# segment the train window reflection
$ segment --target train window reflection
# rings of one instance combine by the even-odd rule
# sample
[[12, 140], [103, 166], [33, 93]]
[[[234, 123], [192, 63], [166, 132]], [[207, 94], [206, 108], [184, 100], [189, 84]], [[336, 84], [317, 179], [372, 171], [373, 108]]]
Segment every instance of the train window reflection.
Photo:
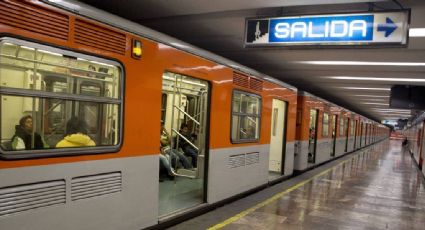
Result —
[[231, 139], [233, 143], [240, 142], [253, 142], [258, 141], [259, 137], [260, 123], [260, 118], [261, 98], [257, 95], [238, 91], [233, 92], [232, 118]]
[[[64, 92], [71, 93], [65, 89], [72, 89], [72, 85], [79, 81], [85, 80], [95, 82], [103, 85], [105, 89], [100, 96], [114, 98], [119, 98], [120, 93], [119, 91], [120, 87], [119, 82], [120, 74], [119, 67], [95, 61], [90, 61], [85, 59], [63, 55], [51, 52], [47, 52], [40, 49], [7, 43], [2, 43], [0, 51], [0, 63], [2, 66], [0, 73], [2, 77], [2, 85], [7, 87], [37, 90], [51, 92]], [[61, 88], [53, 87], [46, 87], [47, 77], [62, 78]], [[78, 94], [85, 91], [77, 91], [72, 93]]]
[[[117, 123], [118, 105], [101, 103], [89, 102], [94, 106], [102, 112], [96, 114], [96, 120], [94, 121], [91, 113], [80, 113], [81, 116], [75, 116], [73, 112], [73, 108], [82, 107], [87, 111], [87, 107], [83, 107], [81, 102], [76, 101], [52, 99], [43, 99], [27, 97], [1, 95], [2, 102], [1, 107], [2, 112], [1, 127], [1, 137], [3, 150], [23, 150], [57, 148], [60, 141], [65, 139], [68, 135], [73, 134], [71, 129], [77, 129], [78, 133], [86, 135], [87, 137], [78, 136], [83, 139], [67, 140], [71, 142], [70, 146], [58, 146], [61, 147], [92, 147], [95, 145], [88, 145], [88, 136], [96, 146], [103, 146], [116, 145], [118, 141], [116, 129], [118, 129]], [[36, 108], [32, 110], [21, 111], [22, 107], [16, 107], [10, 106], [16, 104], [26, 104], [24, 108]], [[75, 123], [78, 127], [69, 126], [71, 121], [78, 119]], [[31, 118], [30, 125], [26, 125], [27, 118]]]
[[328, 113], [324, 113], [323, 116], [323, 120], [322, 135], [324, 137], [328, 137], [329, 133], [329, 117]]
[[[36, 153], [27, 150], [37, 150], [44, 149], [43, 154], [49, 156], [60, 154], [57, 150], [67, 147], [87, 147], [91, 149], [96, 146], [117, 146], [120, 141], [120, 131], [122, 104], [121, 80], [122, 78], [120, 65], [109, 64], [112, 62], [75, 53], [56, 49], [36, 44], [10, 39], [10, 41], [0, 43], [0, 79], [1, 89], [0, 94], [1, 114], [1, 149], [5, 152], [2, 156], [12, 158], [22, 153], [29, 157], [33, 157]], [[104, 147], [102, 151], [109, 152]], [[67, 154], [74, 154], [67, 150]], [[77, 154], [81, 154], [80, 149]]]

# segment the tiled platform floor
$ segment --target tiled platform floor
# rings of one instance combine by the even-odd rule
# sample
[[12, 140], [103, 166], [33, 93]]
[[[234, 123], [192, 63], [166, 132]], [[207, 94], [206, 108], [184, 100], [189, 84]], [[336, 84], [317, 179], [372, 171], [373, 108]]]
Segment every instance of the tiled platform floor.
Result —
[[[424, 181], [411, 158], [409, 153], [402, 151], [400, 141], [392, 141], [386, 140], [366, 149], [348, 156], [326, 169], [321, 170], [326, 172], [305, 183], [301, 186], [295, 186], [303, 181], [287, 186], [287, 188], [298, 188], [280, 195], [275, 195], [274, 199], [267, 199], [274, 195], [269, 193], [263, 200], [258, 200], [254, 203], [248, 201], [256, 198], [247, 197], [244, 201], [237, 201], [228, 205], [237, 209], [238, 203], [243, 206], [247, 201], [250, 205], [236, 212], [229, 211], [228, 207], [224, 207], [176, 226], [172, 229], [206, 229], [220, 223], [225, 223], [219, 228], [228, 229], [356, 229], [406, 229], [411, 230], [418, 229], [425, 230], [425, 196]], [[268, 200], [269, 204], [245, 211], [251, 207]], [[231, 220], [225, 220], [239, 213], [239, 215]], [[224, 218], [226, 212], [231, 214]], [[304, 182], [310, 178], [303, 178]], [[285, 189], [276, 192], [285, 192]], [[259, 193], [268, 193], [264, 190]], [[253, 197], [260, 196], [254, 193]], [[294, 178], [290, 180], [298, 180]]]

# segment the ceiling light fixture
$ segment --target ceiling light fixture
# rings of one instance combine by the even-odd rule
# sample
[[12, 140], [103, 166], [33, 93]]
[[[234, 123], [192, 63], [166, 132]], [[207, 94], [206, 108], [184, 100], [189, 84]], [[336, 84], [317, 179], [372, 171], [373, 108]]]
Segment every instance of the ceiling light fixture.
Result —
[[425, 28], [410, 28], [409, 31], [409, 37], [425, 37]]
[[384, 91], [389, 91], [392, 89], [388, 88], [376, 88], [360, 87], [335, 87], [338, 88], [346, 89], [355, 90], [369, 90]]
[[359, 100], [364, 101], [382, 101], [387, 102], [388, 100], [388, 98], [359, 98]]
[[388, 106], [390, 104], [386, 103], [381, 103], [367, 102], [363, 102], [360, 104], [364, 104], [377, 105], [384, 105]]
[[376, 95], [351, 95], [349, 96], [364, 97], [369, 97], [384, 98], [388, 98], [391, 96]]
[[420, 67], [424, 67], [425, 63], [423, 62], [377, 62], [357, 61], [295, 61], [290, 63], [293, 63], [297, 64], [318, 65], [336, 65], [355, 66], [399, 66]]
[[391, 113], [404, 114], [411, 114], [411, 112], [409, 111], [403, 112], [405, 111], [394, 111], [378, 110], [372, 110], [373, 112], [384, 113], [388, 113], [393, 114]]
[[411, 78], [385, 78], [367, 77], [359, 77], [341, 76], [332, 76], [330, 77], [325, 77], [323, 78], [342, 80], [356, 80], [375, 81], [384, 81], [401, 82], [425, 82], [425, 79]]

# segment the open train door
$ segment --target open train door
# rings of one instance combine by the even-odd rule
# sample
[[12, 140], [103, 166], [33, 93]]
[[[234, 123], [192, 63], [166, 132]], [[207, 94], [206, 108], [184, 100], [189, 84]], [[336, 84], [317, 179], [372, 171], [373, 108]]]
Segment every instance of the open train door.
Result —
[[336, 140], [336, 136], [337, 126], [338, 116], [334, 114], [333, 116], [332, 114], [332, 134], [331, 147], [331, 151], [330, 153], [331, 157], [335, 157], [335, 152]]
[[309, 134], [308, 153], [308, 163], [312, 163], [314, 164], [316, 160], [316, 156], [317, 138], [317, 134], [318, 118], [319, 110], [315, 109], [311, 109], [310, 112]]
[[345, 123], [344, 127], [345, 143], [344, 152], [348, 152], [348, 148], [349, 134], [350, 130], [349, 132], [350, 127], [351, 129], [350, 124], [350, 118], [346, 118], [344, 121]]
[[273, 99], [272, 106], [271, 134], [270, 143], [269, 166], [269, 181], [280, 177], [284, 172], [285, 159], [286, 139], [286, 131], [287, 109], [287, 102], [282, 101], [277, 99]]
[[424, 158], [424, 136], [425, 122], [423, 122], [422, 125], [422, 129], [419, 129], [419, 136], [418, 140], [419, 150], [419, 162], [418, 160], [419, 169], [423, 170]]
[[205, 160], [208, 153], [208, 135], [209, 119], [208, 119], [210, 100], [210, 86], [207, 81], [184, 75], [168, 72], [163, 73], [162, 96], [161, 121], [162, 124], [161, 138], [158, 142], [161, 151], [160, 158], [159, 208], [159, 212], [160, 220], [179, 215], [187, 209], [199, 205], [206, 202], [206, 178], [205, 167], [207, 163]]
[[419, 158], [418, 165], [421, 170], [423, 169], [424, 157], [424, 144], [425, 138], [424, 136], [425, 122], [423, 122], [422, 127], [422, 129], [419, 129], [419, 136], [418, 140], [419, 150]]

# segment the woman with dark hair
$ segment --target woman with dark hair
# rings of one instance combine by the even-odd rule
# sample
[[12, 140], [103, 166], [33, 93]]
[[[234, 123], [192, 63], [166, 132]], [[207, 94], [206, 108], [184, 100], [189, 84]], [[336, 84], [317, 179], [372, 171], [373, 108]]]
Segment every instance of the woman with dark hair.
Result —
[[50, 147], [46, 144], [45, 144], [42, 138], [39, 134], [35, 132], [33, 134], [33, 120], [31, 115], [28, 115], [21, 118], [18, 125], [15, 126], [15, 135], [12, 137], [11, 142], [11, 146], [13, 150], [22, 150], [39, 149], [48, 148]]
[[81, 120], [77, 117], [73, 117], [67, 122], [66, 129], [66, 133], [64, 138], [56, 144], [56, 148], [73, 147], [79, 147], [96, 146], [95, 142], [87, 135], [86, 123], [82, 120]]

